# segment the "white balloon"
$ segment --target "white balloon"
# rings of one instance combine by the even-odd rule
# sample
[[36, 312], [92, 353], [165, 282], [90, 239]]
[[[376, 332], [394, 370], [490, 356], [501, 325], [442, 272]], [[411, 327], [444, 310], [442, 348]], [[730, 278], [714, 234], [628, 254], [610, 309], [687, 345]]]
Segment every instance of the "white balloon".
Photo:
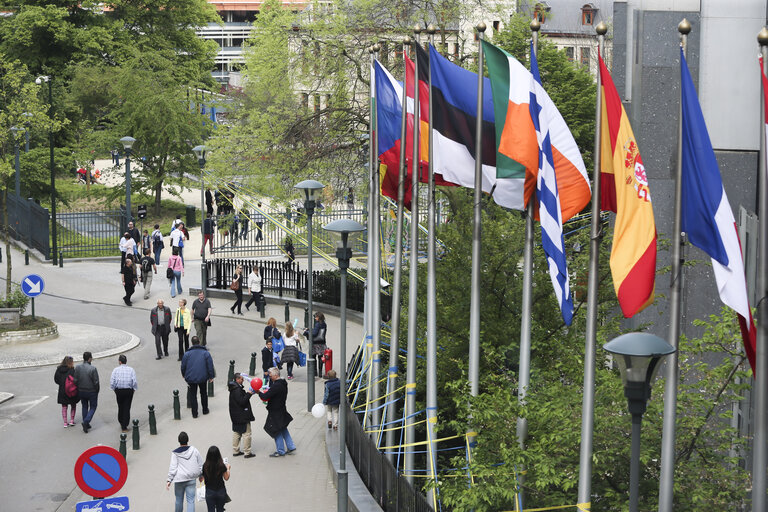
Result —
[[322, 418], [325, 413], [325, 408], [323, 404], [321, 403], [316, 403], [312, 408], [311, 412], [314, 417], [317, 418]]

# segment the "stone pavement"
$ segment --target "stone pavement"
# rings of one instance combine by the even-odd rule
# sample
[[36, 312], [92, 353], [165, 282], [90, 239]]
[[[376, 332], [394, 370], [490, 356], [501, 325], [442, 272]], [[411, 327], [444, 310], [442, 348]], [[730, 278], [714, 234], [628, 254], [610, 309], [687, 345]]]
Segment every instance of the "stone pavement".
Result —
[[[174, 494], [164, 489], [171, 449], [176, 448], [178, 431], [187, 431], [194, 446], [204, 455], [210, 445], [216, 444], [232, 465], [232, 475], [226, 487], [233, 501], [226, 509], [233, 511], [277, 505], [283, 510], [335, 510], [336, 493], [325, 451], [325, 420], [313, 418], [307, 410], [306, 369], [295, 369], [296, 378], [289, 383], [288, 410], [295, 419], [289, 428], [298, 449], [295, 455], [274, 459], [267, 456], [274, 451], [274, 441], [261, 430], [267, 414], [264, 408], [254, 396], [253, 450], [257, 457], [248, 460], [231, 456], [231, 425], [228, 413], [228, 395], [225, 383], [229, 360], [236, 359], [236, 371], [247, 371], [250, 352], [261, 350], [264, 322], [253, 310], [244, 318], [230, 315], [231, 299], [212, 299], [214, 311], [209, 346], [217, 368], [216, 390], [210, 404], [211, 414], [194, 419], [184, 405], [185, 388], [175, 357], [154, 362], [154, 341], [149, 332], [149, 310], [160, 297], [175, 311], [177, 299], [170, 299], [166, 280], [158, 274], [149, 300], [144, 301], [138, 288], [133, 307], [123, 305], [118, 260], [65, 262], [63, 269], [35, 261], [24, 267], [22, 253], [14, 251], [13, 258], [15, 283], [28, 273], [37, 273], [45, 279], [45, 293], [36, 300], [37, 313], [64, 324], [63, 338], [52, 342], [56, 350], [13, 348], [14, 354], [2, 354], [2, 364], [22, 363], [35, 359], [41, 364], [58, 363], [66, 353], [78, 354], [85, 347], [101, 356], [126, 351], [131, 365], [138, 370], [140, 384], [132, 409], [133, 418], [140, 420], [141, 450], [133, 451], [129, 434], [127, 459], [129, 470], [128, 482], [118, 495], [130, 497], [132, 511], [171, 510]], [[61, 429], [54, 385], [47, 383], [50, 395], [35, 403], [48, 411], [42, 419], [48, 432], [55, 424], [57, 437], [67, 438], [65, 448], [78, 453], [98, 442], [118, 447], [120, 430], [114, 415], [114, 398], [105, 383], [115, 362], [111, 359], [94, 361], [101, 371], [102, 391], [93, 431], [86, 436], [78, 429]], [[55, 508], [25, 508], [21, 509], [73, 511], [77, 502], [89, 499], [76, 488], [72, 472], [74, 461], [70, 452], [65, 460], [47, 459], [45, 468], [38, 468], [22, 476], [26, 480], [41, 478], [43, 471], [53, 472], [58, 485], [71, 489]], [[200, 283], [198, 253], [196, 259], [187, 259], [188, 270], [182, 281], [185, 292]], [[68, 325], [91, 324], [95, 339], [88, 343], [68, 335]], [[347, 336], [350, 354], [362, 337], [362, 326], [349, 319]], [[149, 436], [146, 407], [149, 402], [156, 405], [159, 435]], [[329, 327], [329, 345], [338, 354], [338, 318], [326, 314]], [[179, 389], [182, 397], [182, 420], [172, 420], [171, 389]], [[283, 302], [272, 300], [267, 310], [267, 317], [283, 318]], [[315, 381], [315, 403], [323, 399], [323, 380]], [[19, 498], [18, 490], [13, 494], [0, 490], [0, 501]], [[0, 450], [13, 443], [0, 429]], [[172, 332], [169, 350], [174, 357], [177, 340]], [[5, 491], [17, 485], [3, 474]], [[11, 388], [8, 383], [23, 379], [24, 374], [20, 373], [0, 388]], [[0, 389], [0, 401], [4, 393], [14, 389]], [[3, 371], [25, 372], [32, 368]], [[83, 333], [84, 327], [78, 325], [74, 328]], [[291, 316], [300, 316], [298, 307]], [[13, 422], [24, 421], [21, 414]]]

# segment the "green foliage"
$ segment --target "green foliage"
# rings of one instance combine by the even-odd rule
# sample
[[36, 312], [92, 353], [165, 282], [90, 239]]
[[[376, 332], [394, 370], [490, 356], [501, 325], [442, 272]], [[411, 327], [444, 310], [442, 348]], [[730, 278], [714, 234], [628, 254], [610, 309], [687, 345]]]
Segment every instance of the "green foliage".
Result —
[[20, 308], [20, 314], [23, 314], [27, 307], [31, 299], [24, 294], [19, 286], [14, 286], [11, 292], [6, 294], [7, 295], [0, 300], [0, 307], [5, 308]]

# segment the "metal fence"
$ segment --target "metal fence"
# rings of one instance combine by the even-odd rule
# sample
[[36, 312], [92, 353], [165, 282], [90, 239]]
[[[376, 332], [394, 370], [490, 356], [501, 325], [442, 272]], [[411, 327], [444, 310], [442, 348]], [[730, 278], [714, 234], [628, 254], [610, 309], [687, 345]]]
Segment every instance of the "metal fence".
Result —
[[64, 256], [106, 256], [119, 255], [118, 244], [123, 231], [121, 228], [124, 223], [125, 213], [123, 209], [115, 210], [57, 212], [57, 232], [58, 248]]
[[37, 250], [46, 258], [50, 258], [50, 244], [49, 211], [32, 200], [18, 197], [8, 192], [7, 197], [8, 227], [10, 235], [15, 239], [20, 241], [29, 247]]
[[[236, 267], [242, 265], [243, 275], [247, 277], [253, 267], [257, 266], [262, 277], [263, 291], [282, 296], [293, 297], [300, 300], [306, 300], [308, 295], [307, 286], [307, 270], [300, 270], [298, 262], [265, 261], [250, 259], [219, 258], [206, 261], [207, 277], [207, 288], [227, 289], [232, 281]], [[340, 306], [340, 275], [338, 271], [314, 271], [313, 276], [313, 301], [336, 306]], [[347, 279], [347, 308], [356, 311], [364, 311], [365, 285], [355, 279]], [[391, 297], [382, 293], [381, 300], [382, 317], [386, 321], [391, 310]]]
[[386, 512], [408, 511], [413, 512], [431, 512], [432, 509], [424, 495], [413, 487], [397, 470], [384, 454], [379, 451], [373, 439], [365, 433], [355, 413], [350, 409], [348, 404], [342, 403], [341, 407], [347, 407], [346, 444], [353, 462], [363, 482], [381, 508]]

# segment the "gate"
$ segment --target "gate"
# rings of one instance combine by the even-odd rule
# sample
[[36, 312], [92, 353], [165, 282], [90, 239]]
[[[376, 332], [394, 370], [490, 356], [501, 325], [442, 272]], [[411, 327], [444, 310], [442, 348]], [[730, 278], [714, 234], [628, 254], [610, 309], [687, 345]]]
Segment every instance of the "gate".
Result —
[[49, 211], [30, 199], [24, 199], [9, 193], [7, 197], [8, 225], [10, 236], [31, 248], [38, 250], [46, 259], [50, 259], [50, 244]]

